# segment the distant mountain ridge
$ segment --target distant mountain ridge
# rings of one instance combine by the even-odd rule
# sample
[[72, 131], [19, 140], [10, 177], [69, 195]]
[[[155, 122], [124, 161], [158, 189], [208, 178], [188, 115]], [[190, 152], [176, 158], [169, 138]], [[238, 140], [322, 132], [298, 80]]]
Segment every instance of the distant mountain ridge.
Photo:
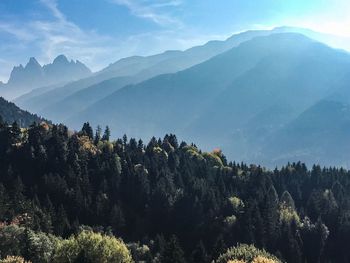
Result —
[[[112, 130], [120, 131], [117, 135], [126, 133], [136, 137], [147, 138], [154, 135], [159, 136], [165, 133], [176, 133], [186, 140], [195, 141], [204, 148], [209, 149], [216, 146], [222, 148], [233, 160], [254, 161], [271, 166], [281, 163], [285, 163], [286, 159], [278, 158], [280, 151], [267, 151], [272, 144], [283, 145], [288, 141], [277, 140], [277, 134], [322, 99], [345, 87], [347, 82], [346, 77], [350, 72], [350, 55], [345, 52], [333, 49], [323, 44], [296, 33], [282, 33], [253, 38], [198, 65], [177, 73], [161, 75], [135, 85], [125, 86], [68, 119], [67, 124], [76, 128], [75, 124], [84, 121], [89, 121], [94, 125], [109, 125]], [[326, 155], [319, 155], [315, 145], [322, 145], [322, 141], [327, 140], [327, 136], [320, 136], [316, 144], [308, 145], [304, 144], [308, 156], [300, 155], [301, 150], [293, 151], [293, 160], [304, 160], [312, 162], [327, 162]], [[332, 164], [337, 163], [346, 164], [345, 155], [343, 159], [333, 160]], [[335, 108], [337, 115], [340, 108]]]
[[53, 85], [60, 83], [64, 83], [75, 80], [81, 79], [91, 75], [91, 71], [89, 68], [79, 61], [70, 61], [63, 55], [59, 55], [54, 59], [52, 63], [41, 66], [37, 60], [33, 57], [31, 57], [25, 66], [21, 65], [14, 67], [7, 83], [1, 86], [0, 95], [10, 98], [18, 97], [22, 94], [32, 90], [34, 88]]
[[[276, 28], [272, 30], [252, 30], [236, 34], [223, 41], [210, 41], [205, 44], [200, 46], [196, 46], [184, 51], [167, 51], [163, 53], [145, 57], [139, 56], [135, 56], [121, 59], [89, 77], [52, 89], [39, 93], [35, 90], [15, 100], [16, 103], [25, 109], [42, 114], [58, 121], [63, 121], [71, 115], [83, 110], [92, 104], [97, 102], [97, 98], [102, 99], [125, 85], [138, 83], [161, 74], [175, 73], [201, 63], [238, 45], [257, 36], [263, 36], [288, 31], [293, 31], [297, 29], [289, 28]], [[115, 83], [114, 88], [110, 86], [111, 81]], [[78, 97], [84, 98], [89, 97], [89, 100], [82, 100]], [[82, 96], [83, 93], [89, 93]], [[105, 88], [106, 83], [108, 87]]]
[[[211, 41], [202, 46], [195, 47], [184, 51], [170, 51], [147, 57], [136, 56], [122, 59], [89, 77], [64, 85], [49, 86], [34, 90], [17, 99], [16, 103], [24, 108], [53, 120], [67, 124], [72, 128], [79, 129], [78, 124], [88, 121], [93, 125], [109, 125], [117, 135], [127, 134], [145, 139], [151, 136], [161, 136], [165, 133], [176, 133], [186, 140], [195, 141], [205, 149], [210, 150], [215, 147], [222, 148], [231, 159], [264, 164], [270, 167], [290, 161], [301, 161], [350, 167], [350, 156], [346, 152], [350, 124], [346, 116], [350, 105], [349, 77], [350, 73], [350, 56], [348, 52], [328, 46], [335, 38], [331, 36], [300, 28], [279, 27], [272, 30], [250, 31], [237, 34], [224, 41]], [[318, 129], [306, 129], [305, 123], [309, 123]], [[341, 150], [337, 151], [336, 144], [342, 144]], [[322, 122], [323, 117], [328, 119]], [[332, 143], [326, 143], [335, 139]]]

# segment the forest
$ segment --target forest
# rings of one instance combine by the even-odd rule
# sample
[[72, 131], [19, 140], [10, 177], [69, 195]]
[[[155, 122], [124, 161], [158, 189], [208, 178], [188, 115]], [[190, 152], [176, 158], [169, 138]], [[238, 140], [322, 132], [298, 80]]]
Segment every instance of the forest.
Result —
[[0, 121], [3, 122], [12, 123], [16, 121], [19, 126], [22, 127], [26, 127], [30, 126], [33, 122], [35, 122], [39, 123], [43, 121], [50, 123], [51, 122], [47, 121], [40, 117], [35, 114], [32, 114], [27, 111], [21, 109], [13, 103], [6, 100], [2, 97], [0, 97], [0, 115], [1, 119]]
[[0, 239], [0, 262], [186, 262], [191, 263], [222, 262], [286, 262], [290, 263], [313, 262], [350, 262], [350, 172], [342, 168], [325, 168], [315, 165], [309, 169], [301, 162], [289, 163], [282, 167], [271, 170], [259, 166], [229, 161], [219, 148], [209, 152], [203, 152], [195, 144], [178, 141], [174, 134], [165, 135], [163, 139], [152, 138], [148, 143], [125, 136], [112, 141], [110, 128], [93, 128], [86, 122], [80, 131], [73, 132], [63, 125], [54, 125], [46, 122], [34, 123], [27, 128], [22, 128], [15, 122], [10, 125], [1, 120], [0, 127]]

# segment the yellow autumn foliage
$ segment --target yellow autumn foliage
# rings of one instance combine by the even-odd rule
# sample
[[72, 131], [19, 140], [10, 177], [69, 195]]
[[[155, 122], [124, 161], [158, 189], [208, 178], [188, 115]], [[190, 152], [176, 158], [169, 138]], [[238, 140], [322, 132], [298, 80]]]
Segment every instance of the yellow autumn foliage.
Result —
[[79, 142], [80, 148], [82, 151], [89, 152], [94, 155], [96, 155], [99, 151], [99, 150], [92, 142], [88, 136], [80, 136], [79, 138]]
[[253, 263], [278, 263], [275, 260], [271, 259], [261, 256], [257, 256], [252, 262]]
[[0, 263], [31, 263], [30, 261], [26, 261], [24, 258], [17, 256], [8, 256], [4, 259], [2, 259], [1, 258]]
[[[271, 259], [261, 256], [258, 256], [254, 258], [251, 262], [252, 263], [278, 263], [275, 260]], [[230, 260], [226, 263], [248, 263], [247, 261], [241, 260]]]

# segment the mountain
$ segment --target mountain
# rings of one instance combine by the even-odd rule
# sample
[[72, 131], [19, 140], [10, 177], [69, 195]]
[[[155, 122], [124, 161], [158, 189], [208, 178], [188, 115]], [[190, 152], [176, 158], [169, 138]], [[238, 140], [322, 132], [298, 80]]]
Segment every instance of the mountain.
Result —
[[[336, 89], [329, 95], [315, 103], [282, 128], [271, 134], [265, 141], [261, 151], [265, 156], [259, 155], [258, 158], [271, 159], [275, 162], [282, 163], [285, 161], [294, 161], [298, 158], [303, 160], [308, 163], [319, 163], [323, 165], [334, 165], [346, 167], [350, 167], [350, 145], [347, 143], [350, 139], [350, 90], [349, 88], [350, 78], [348, 73], [338, 84]], [[333, 75], [338, 75], [335, 71]]]
[[301, 159], [307, 163], [313, 162], [324, 165], [334, 165], [338, 166], [349, 167], [350, 153], [350, 147], [349, 143], [350, 137], [350, 105], [334, 101], [322, 100], [306, 110], [282, 129], [273, 134], [264, 144], [262, 151], [267, 159], [271, 157], [272, 162], [281, 163], [287, 161], [292, 162]]
[[[256, 30], [248, 31], [236, 34], [224, 41], [210, 41], [204, 45], [194, 47], [184, 51], [167, 51], [163, 53], [147, 57], [135, 56], [122, 59], [110, 65], [104, 69], [90, 77], [74, 82], [70, 83], [65, 86], [57, 85], [55, 87], [49, 86], [45, 89], [37, 89], [16, 99], [15, 102], [22, 107], [31, 111], [39, 113], [62, 122], [78, 112], [85, 109], [100, 99], [109, 95], [122, 87], [123, 82], [125, 85], [138, 83], [161, 74], [174, 73], [186, 69], [203, 62], [244, 42], [258, 36], [264, 36], [277, 33], [295, 32], [304, 34], [320, 41], [336, 45], [343, 42], [337, 37], [312, 31], [307, 29], [291, 27], [279, 27], [271, 30]], [[117, 84], [113, 88], [109, 85], [114, 82]], [[119, 81], [120, 76], [123, 80]]]
[[[93, 94], [99, 94], [99, 98], [106, 97], [123, 86], [119, 84], [115, 85], [114, 89], [104, 86], [113, 81], [105, 82], [103, 81], [114, 78], [117, 83], [119, 83], [118, 78], [123, 76], [124, 85], [131, 84], [135, 84], [161, 74], [174, 73], [186, 69], [203, 62], [240, 44], [255, 37], [267, 35], [287, 30], [278, 28], [274, 30], [263, 30], [249, 31], [236, 34], [224, 41], [211, 41], [201, 46], [197, 46], [184, 51], [167, 51], [161, 54], [145, 57], [136, 56], [122, 59], [110, 65], [106, 68], [88, 78], [81, 80], [43, 92], [38, 95], [36, 91], [28, 94], [15, 100], [21, 107], [44, 115], [59, 121], [63, 121], [71, 115], [83, 110], [97, 101]], [[86, 95], [91, 100], [80, 99], [83, 93], [91, 93]]]
[[92, 73], [84, 64], [79, 61], [70, 61], [63, 55], [58, 55], [51, 64], [41, 66], [35, 58], [31, 57], [28, 63], [23, 67], [22, 65], [16, 66], [13, 69], [7, 84], [3, 85], [1, 88], [0, 94], [11, 99], [19, 96], [30, 91], [35, 88], [53, 85], [60, 83], [66, 83], [75, 80], [87, 77]]
[[4, 98], [0, 97], [0, 114], [1, 120], [11, 124], [16, 121], [20, 127], [27, 127], [34, 123], [34, 122], [39, 123], [40, 123], [45, 120], [36, 115], [23, 110], [18, 107], [13, 103], [6, 100]]
[[[199, 144], [207, 149], [216, 146], [224, 149], [232, 159], [248, 161], [255, 160], [264, 160], [264, 146], [270, 136], [287, 125], [313, 105], [346, 85], [346, 77], [350, 72], [350, 56], [345, 52], [334, 49], [296, 33], [283, 33], [255, 38], [189, 69], [173, 74], [162, 75], [140, 83], [122, 88], [69, 119], [67, 123], [74, 128], [76, 123], [89, 120], [93, 125], [108, 125], [119, 134], [127, 133], [133, 136], [145, 138], [155, 135], [173, 132], [188, 140], [196, 139]], [[276, 144], [284, 142], [276, 140]], [[312, 156], [317, 161], [317, 155]], [[295, 158], [301, 157], [296, 154]]]

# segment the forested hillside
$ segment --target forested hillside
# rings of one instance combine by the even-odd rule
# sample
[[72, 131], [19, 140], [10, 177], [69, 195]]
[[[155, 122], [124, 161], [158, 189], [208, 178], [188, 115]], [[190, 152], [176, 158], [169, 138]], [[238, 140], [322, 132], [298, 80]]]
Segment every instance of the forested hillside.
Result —
[[22, 127], [27, 127], [33, 123], [34, 122], [39, 123], [44, 120], [43, 119], [36, 115], [23, 110], [22, 110], [13, 103], [11, 102], [6, 101], [4, 98], [0, 97], [0, 115], [3, 121], [8, 123], [11, 124], [16, 121], [19, 126]]
[[[0, 127], [0, 232], [0, 257], [20, 256], [33, 262], [130, 262], [130, 254], [135, 262], [210, 262], [217, 259], [219, 263], [231, 260], [243, 260], [247, 262], [349, 262], [350, 223], [349, 196], [350, 173], [343, 169], [313, 167], [309, 170], [301, 163], [288, 164], [280, 169], [268, 170], [258, 166], [229, 162], [219, 149], [209, 152], [203, 152], [193, 144], [178, 141], [175, 135], [167, 135], [162, 139], [153, 138], [147, 143], [125, 137], [111, 142], [109, 128], [93, 130], [86, 122], [80, 132], [72, 133], [63, 125], [36, 124], [22, 130], [15, 125], [8, 126], [1, 122]], [[120, 258], [114, 261], [102, 261], [107, 254]], [[243, 243], [256, 246], [242, 245], [228, 250], [228, 248]], [[111, 253], [104, 251], [99, 248], [111, 249]], [[111, 235], [119, 237], [124, 240], [114, 239]]]

